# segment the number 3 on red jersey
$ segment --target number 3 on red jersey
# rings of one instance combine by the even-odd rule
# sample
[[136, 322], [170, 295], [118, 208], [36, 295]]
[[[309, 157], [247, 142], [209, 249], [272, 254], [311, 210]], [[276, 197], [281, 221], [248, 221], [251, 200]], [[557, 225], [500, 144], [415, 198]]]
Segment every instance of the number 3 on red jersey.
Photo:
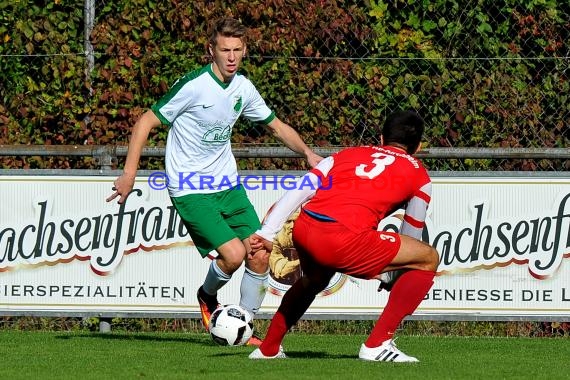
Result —
[[379, 236], [381, 240], [386, 240], [393, 243], [397, 241], [396, 240], [394, 236], [381, 233], [380, 232]]
[[371, 157], [373, 157], [372, 162], [373, 166], [368, 164], [361, 164], [357, 166], [355, 170], [355, 174], [360, 177], [366, 177], [372, 179], [376, 177], [382, 173], [385, 169], [385, 167], [391, 164], [395, 161], [395, 157], [378, 152], [372, 154]]

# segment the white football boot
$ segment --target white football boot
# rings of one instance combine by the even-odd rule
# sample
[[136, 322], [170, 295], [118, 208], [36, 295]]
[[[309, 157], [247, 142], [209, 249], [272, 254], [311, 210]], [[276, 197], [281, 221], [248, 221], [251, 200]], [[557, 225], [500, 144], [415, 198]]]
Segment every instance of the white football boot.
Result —
[[255, 349], [249, 356], [249, 359], [283, 359], [287, 358], [287, 357], [284, 352], [282, 346], [280, 346], [278, 353], [274, 356], [266, 356], [263, 354], [259, 348]]
[[396, 347], [394, 340], [390, 339], [385, 341], [380, 346], [372, 348], [367, 347], [365, 344], [362, 344], [359, 354], [359, 358], [363, 360], [373, 361], [396, 362], [418, 362], [420, 361], [416, 358], [405, 354]]

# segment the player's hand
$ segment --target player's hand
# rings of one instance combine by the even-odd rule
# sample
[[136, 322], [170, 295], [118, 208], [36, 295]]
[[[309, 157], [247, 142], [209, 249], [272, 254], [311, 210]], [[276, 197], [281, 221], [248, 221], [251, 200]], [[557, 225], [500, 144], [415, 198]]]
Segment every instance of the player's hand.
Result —
[[310, 166], [313, 168], [324, 158], [311, 151], [307, 155], [307, 160]]
[[256, 234], [252, 234], [249, 238], [249, 241], [252, 252], [255, 252], [261, 250], [266, 250], [268, 253], [272, 251], [273, 247], [273, 242], [271, 242], [263, 238]]
[[106, 201], [109, 202], [113, 200], [117, 197], [120, 196], [118, 203], [121, 204], [125, 201], [132, 190], [134, 186], [135, 176], [129, 175], [124, 173], [114, 181], [114, 185], [111, 189], [115, 192], [107, 198]]

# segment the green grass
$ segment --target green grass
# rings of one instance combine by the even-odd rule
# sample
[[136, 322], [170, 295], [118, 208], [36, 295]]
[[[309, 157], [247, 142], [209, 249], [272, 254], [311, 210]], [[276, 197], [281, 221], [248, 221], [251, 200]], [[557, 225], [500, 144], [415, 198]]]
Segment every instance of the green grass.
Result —
[[214, 345], [206, 333], [113, 333], [14, 331], [0, 331], [0, 379], [247, 379], [390, 379], [568, 379], [570, 375], [570, 340], [566, 338], [447, 337], [403, 336], [398, 339], [398, 346], [405, 352], [419, 358], [421, 362], [416, 364], [376, 363], [364, 362], [357, 359], [357, 353], [365, 335], [321, 335], [293, 333], [285, 337], [284, 346], [289, 358], [284, 360], [252, 361], [246, 357], [254, 349], [250, 347], [222, 347]]

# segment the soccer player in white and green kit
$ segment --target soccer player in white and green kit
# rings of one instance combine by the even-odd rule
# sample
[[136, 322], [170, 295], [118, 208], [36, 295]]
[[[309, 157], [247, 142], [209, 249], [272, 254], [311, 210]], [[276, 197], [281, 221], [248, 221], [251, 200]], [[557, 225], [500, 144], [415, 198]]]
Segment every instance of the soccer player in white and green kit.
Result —
[[[106, 201], [119, 197], [119, 203], [124, 202], [133, 187], [142, 150], [146, 143], [150, 130], [163, 124], [170, 126], [166, 148], [166, 172], [169, 180], [168, 189], [172, 202], [184, 222], [195, 245], [203, 258], [215, 249], [219, 255], [211, 263], [204, 282], [197, 292], [204, 327], [208, 329], [210, 315], [218, 305], [217, 293], [228, 281], [245, 259], [246, 266], [240, 289], [240, 304], [254, 316], [263, 301], [268, 278], [268, 253], [263, 251], [251, 253], [248, 237], [260, 227], [260, 221], [242, 186], [239, 186], [236, 161], [231, 150], [230, 140], [233, 125], [241, 115], [252, 121], [265, 124], [279, 140], [292, 150], [305, 156], [312, 168], [322, 159], [305, 144], [295, 130], [277, 118], [248, 79], [237, 72], [246, 50], [246, 28], [237, 20], [223, 17], [214, 24], [209, 37], [208, 49], [212, 59], [212, 63], [179, 79], [166, 94], [139, 119], [133, 128], [123, 174], [114, 181], [113, 193]], [[259, 345], [261, 341], [253, 336], [249, 343]]]

